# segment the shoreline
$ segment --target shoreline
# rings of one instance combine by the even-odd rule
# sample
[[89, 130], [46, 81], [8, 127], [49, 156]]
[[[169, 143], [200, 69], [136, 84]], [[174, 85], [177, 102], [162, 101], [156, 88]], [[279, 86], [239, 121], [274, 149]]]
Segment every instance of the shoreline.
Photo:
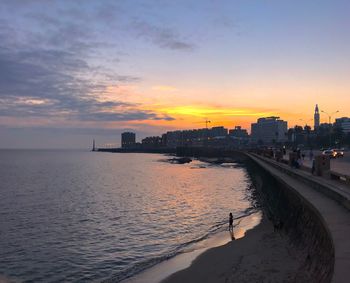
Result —
[[[121, 281], [123, 283], [160, 283], [170, 276], [188, 268], [200, 257], [206, 252], [216, 248], [224, 246], [232, 242], [231, 234], [226, 230], [217, 233], [206, 239], [197, 243], [193, 246], [172, 258], [161, 262], [131, 277]], [[243, 217], [238, 220], [234, 227], [234, 236], [237, 240], [245, 237], [247, 233], [256, 229], [264, 219], [261, 211], [258, 211]]]
[[205, 282], [292, 282], [304, 282], [308, 281], [307, 275], [301, 271], [302, 259], [301, 252], [296, 249], [290, 243], [287, 235], [280, 234], [280, 231], [275, 231], [271, 222], [264, 216], [262, 220], [254, 229], [247, 232], [245, 237], [230, 242], [222, 246], [209, 249], [196, 258], [189, 267], [173, 274], [161, 281], [161, 283]]

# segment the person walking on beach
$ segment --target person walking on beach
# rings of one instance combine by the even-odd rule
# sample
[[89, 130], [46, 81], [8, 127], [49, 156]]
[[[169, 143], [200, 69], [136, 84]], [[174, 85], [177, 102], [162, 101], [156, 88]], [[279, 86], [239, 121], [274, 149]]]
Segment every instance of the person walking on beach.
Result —
[[229, 215], [229, 231], [233, 231], [233, 216], [231, 212]]

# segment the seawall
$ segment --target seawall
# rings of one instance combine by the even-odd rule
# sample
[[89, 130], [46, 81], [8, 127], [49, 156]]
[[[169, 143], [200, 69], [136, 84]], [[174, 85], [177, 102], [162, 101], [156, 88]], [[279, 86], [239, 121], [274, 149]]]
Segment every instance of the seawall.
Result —
[[347, 238], [350, 232], [350, 214], [346, 207], [336, 199], [331, 199], [328, 194], [325, 183], [322, 190], [317, 190], [320, 186], [319, 181], [307, 176], [299, 175], [296, 178], [294, 170], [284, 165], [280, 165], [273, 161], [255, 155], [247, 154], [248, 159], [247, 162], [250, 175], [255, 178], [255, 183], [263, 182], [264, 174], [256, 174], [256, 170], [262, 170], [269, 176], [274, 178], [269, 178], [273, 182], [268, 186], [260, 186], [265, 189], [260, 194], [258, 191], [258, 197], [262, 198], [267, 215], [274, 224], [275, 227], [282, 232], [287, 233], [294, 246], [302, 251], [303, 257], [303, 263], [300, 271], [306, 272], [311, 275], [313, 282], [347, 282], [350, 275], [350, 246]]

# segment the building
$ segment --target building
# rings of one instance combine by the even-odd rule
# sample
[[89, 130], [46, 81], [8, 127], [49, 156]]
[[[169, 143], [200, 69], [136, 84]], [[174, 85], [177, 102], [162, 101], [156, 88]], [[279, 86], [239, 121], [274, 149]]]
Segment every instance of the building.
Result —
[[343, 118], [337, 118], [335, 122], [335, 126], [338, 127], [342, 128], [343, 132], [346, 133], [350, 133], [350, 118], [346, 117], [341, 117]]
[[209, 136], [212, 137], [226, 137], [228, 133], [228, 130], [222, 126], [217, 126], [219, 127], [212, 127], [209, 131]]
[[241, 126], [235, 126], [235, 128], [230, 130], [229, 129], [229, 134], [231, 137], [242, 138], [247, 138], [249, 137], [248, 133], [246, 129], [242, 129]]
[[175, 148], [181, 146], [190, 146], [194, 147], [209, 146], [208, 142], [211, 141], [210, 144], [215, 144], [214, 140], [222, 139], [226, 137], [228, 133], [227, 129], [221, 126], [219, 127], [214, 127], [210, 129], [206, 128], [189, 130], [166, 132], [166, 146], [169, 148]]
[[169, 148], [175, 148], [182, 145], [182, 131], [176, 130], [178, 131], [170, 131], [166, 133], [166, 146]]
[[319, 128], [320, 124], [320, 116], [318, 106], [318, 105], [317, 103], [315, 107], [314, 120], [314, 130], [317, 130]]
[[132, 132], [125, 132], [121, 134], [121, 144], [122, 148], [131, 148], [136, 146], [136, 134]]
[[250, 140], [249, 134], [248, 133], [246, 129], [242, 129], [241, 126], [235, 126], [235, 128], [230, 130], [229, 129], [230, 146], [233, 148], [239, 148], [248, 144]]
[[162, 138], [158, 136], [150, 136], [152, 137], [147, 137], [143, 139], [142, 140], [141, 145], [142, 143], [142, 148], [149, 149], [153, 149], [158, 148], [162, 146]]
[[269, 144], [283, 142], [287, 141], [287, 122], [282, 120], [277, 117], [271, 116], [273, 117], [259, 118], [257, 123], [251, 124], [251, 138], [253, 143], [260, 143]]

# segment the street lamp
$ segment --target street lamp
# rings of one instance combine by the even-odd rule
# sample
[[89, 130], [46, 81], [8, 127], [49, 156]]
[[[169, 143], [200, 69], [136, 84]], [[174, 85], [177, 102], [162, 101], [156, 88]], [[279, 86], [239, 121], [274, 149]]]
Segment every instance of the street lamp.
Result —
[[328, 116], [329, 122], [329, 145], [331, 148], [331, 136], [332, 132], [331, 121], [333, 115], [339, 112], [338, 110], [332, 113], [329, 113], [325, 111], [321, 110], [321, 112], [326, 114]]
[[333, 115], [339, 112], [338, 110], [330, 114], [327, 112], [322, 110], [320, 111], [324, 113], [328, 116], [329, 120], [329, 124], [331, 124], [331, 119]]
[[305, 123], [305, 126], [308, 126], [308, 122], [312, 121], [314, 119], [306, 119], [308, 120], [302, 119], [300, 119], [298, 120]]

